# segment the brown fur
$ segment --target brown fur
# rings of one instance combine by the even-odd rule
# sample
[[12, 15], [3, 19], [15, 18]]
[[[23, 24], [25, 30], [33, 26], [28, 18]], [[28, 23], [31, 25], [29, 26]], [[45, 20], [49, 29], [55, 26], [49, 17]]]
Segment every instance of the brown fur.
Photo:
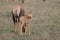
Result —
[[24, 10], [22, 6], [16, 5], [18, 6], [14, 6], [12, 9], [12, 16], [14, 24], [14, 32], [16, 32], [16, 27], [20, 21], [20, 19], [18, 19], [22, 16], [24, 16]]
[[22, 30], [24, 29], [22, 29], [24, 26], [25, 30], [25, 34], [28, 32], [30, 36], [30, 24], [32, 16], [33, 15], [29, 14], [26, 16], [21, 16], [20, 19], [20, 24], [19, 22], [20, 28], [19, 27], [20, 34], [22, 34]]

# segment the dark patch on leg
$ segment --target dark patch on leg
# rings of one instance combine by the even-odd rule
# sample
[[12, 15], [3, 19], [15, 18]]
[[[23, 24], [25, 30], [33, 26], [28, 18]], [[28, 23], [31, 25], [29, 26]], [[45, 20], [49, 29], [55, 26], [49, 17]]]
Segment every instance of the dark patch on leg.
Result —
[[25, 33], [25, 32], [26, 22], [22, 28], [22, 32]]
[[14, 24], [17, 23], [17, 18], [16, 20], [14, 16], [13, 19]]
[[14, 25], [16, 22], [17, 24], [17, 16], [15, 16], [12, 12], [12, 17]]
[[23, 25], [22, 30], [22, 32], [25, 33], [25, 27]]
[[18, 19], [18, 22], [20, 22], [20, 16]]

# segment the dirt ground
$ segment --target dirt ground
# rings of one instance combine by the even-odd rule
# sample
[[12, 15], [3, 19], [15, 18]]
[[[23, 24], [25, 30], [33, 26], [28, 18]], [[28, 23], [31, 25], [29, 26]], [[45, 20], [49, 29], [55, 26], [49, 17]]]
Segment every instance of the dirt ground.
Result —
[[60, 0], [46, 0], [44, 3], [43, 0], [25, 0], [25, 3], [23, 5], [25, 12], [26, 15], [29, 11], [32, 11], [33, 19], [32, 17], [31, 28], [31, 35], [30, 36], [26, 35], [21, 36], [16, 33], [16, 34], [12, 32], [13, 28], [13, 23], [11, 15], [10, 17], [11, 13], [11, 10], [13, 5], [18, 4], [20, 4], [20, 2], [16, 0], [13, 2], [14, 1], [10, 2], [6, 2], [6, 1], [1, 2], [0, 0], [0, 40], [60, 40]]

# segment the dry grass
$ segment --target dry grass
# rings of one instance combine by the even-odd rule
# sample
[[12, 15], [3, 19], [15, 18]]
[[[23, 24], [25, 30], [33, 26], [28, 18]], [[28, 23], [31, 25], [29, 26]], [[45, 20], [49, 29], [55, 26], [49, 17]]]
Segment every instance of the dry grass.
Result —
[[13, 28], [12, 18], [9, 16], [7, 15], [10, 15], [10, 11], [12, 6], [18, 2], [19, 5], [19, 2], [18, 1], [13, 3], [0, 2], [0, 40], [60, 40], [60, 0], [47, 0], [44, 2], [41, 0], [26, 0], [24, 4], [23, 5], [25, 9], [26, 10], [28, 10], [24, 13], [28, 14], [27, 13], [32, 10], [33, 19], [31, 25], [31, 35], [30, 36], [26, 35], [21, 36], [16, 33], [16, 34], [12, 32]]

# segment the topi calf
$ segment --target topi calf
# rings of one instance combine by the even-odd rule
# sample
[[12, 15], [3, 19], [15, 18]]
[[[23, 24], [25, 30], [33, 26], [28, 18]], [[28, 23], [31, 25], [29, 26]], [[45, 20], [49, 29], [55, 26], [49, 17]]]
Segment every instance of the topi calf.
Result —
[[27, 14], [29, 15], [22, 16], [20, 17], [20, 21], [19, 25], [20, 25], [19, 31], [22, 36], [22, 32], [24, 26], [25, 29], [25, 35], [28, 31], [29, 36], [30, 34], [30, 25], [32, 17], [32, 14], [30, 13]]

